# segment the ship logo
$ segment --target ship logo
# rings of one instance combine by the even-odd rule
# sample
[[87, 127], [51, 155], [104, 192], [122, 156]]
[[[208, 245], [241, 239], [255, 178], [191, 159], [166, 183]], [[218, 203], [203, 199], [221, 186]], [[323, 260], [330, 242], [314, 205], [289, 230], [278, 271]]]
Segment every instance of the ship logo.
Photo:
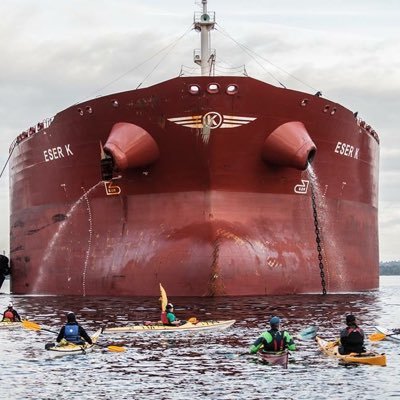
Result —
[[111, 196], [115, 195], [119, 195], [121, 192], [121, 188], [113, 183], [114, 182], [110, 181], [108, 182], [104, 182], [105, 189], [106, 193], [106, 195]]
[[223, 122], [223, 118], [220, 113], [214, 112], [209, 112], [203, 116], [202, 123], [203, 121], [203, 126], [211, 127], [209, 128], [211, 129], [215, 129], [221, 126]]
[[302, 178], [301, 182], [303, 183], [295, 185], [294, 190], [295, 193], [300, 194], [306, 194], [308, 190], [309, 182], [308, 180], [303, 180]]
[[197, 115], [184, 117], [180, 117], [168, 118], [168, 121], [172, 122], [178, 125], [184, 126], [190, 128], [196, 128], [201, 129], [207, 127], [211, 129], [222, 128], [234, 128], [242, 126], [252, 122], [258, 118], [254, 117], [237, 116], [227, 115], [222, 115], [217, 112], [213, 111], [203, 115]]

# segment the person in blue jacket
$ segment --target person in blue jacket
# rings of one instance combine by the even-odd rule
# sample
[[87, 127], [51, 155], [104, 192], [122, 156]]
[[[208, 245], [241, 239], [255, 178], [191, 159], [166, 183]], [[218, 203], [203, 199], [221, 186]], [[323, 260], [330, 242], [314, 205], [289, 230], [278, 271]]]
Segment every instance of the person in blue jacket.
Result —
[[85, 342], [92, 344], [92, 340], [83, 327], [78, 324], [76, 320], [75, 314], [72, 312], [67, 312], [67, 324], [61, 328], [61, 329], [56, 340], [59, 344], [64, 338], [68, 342], [81, 345], [86, 343]]
[[252, 354], [256, 353], [260, 350], [263, 352], [278, 352], [287, 349], [292, 351], [296, 350], [296, 347], [292, 337], [288, 332], [284, 330], [280, 330], [280, 325], [281, 321], [279, 317], [275, 316], [270, 319], [270, 329], [262, 333], [260, 337], [256, 340], [250, 348], [250, 353]]

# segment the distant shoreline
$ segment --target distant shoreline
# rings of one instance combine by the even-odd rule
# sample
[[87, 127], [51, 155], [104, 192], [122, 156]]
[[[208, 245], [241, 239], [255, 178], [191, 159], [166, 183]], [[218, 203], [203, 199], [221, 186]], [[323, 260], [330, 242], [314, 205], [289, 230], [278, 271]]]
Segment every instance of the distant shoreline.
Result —
[[400, 275], [400, 261], [391, 261], [389, 262], [382, 262], [379, 264], [380, 270], [380, 274], [381, 276], [390, 275]]

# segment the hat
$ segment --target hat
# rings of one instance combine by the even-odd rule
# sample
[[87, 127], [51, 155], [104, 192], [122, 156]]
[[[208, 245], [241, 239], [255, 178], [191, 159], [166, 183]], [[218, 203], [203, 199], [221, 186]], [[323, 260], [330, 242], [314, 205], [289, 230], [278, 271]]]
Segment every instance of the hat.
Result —
[[13, 304], [14, 303], [10, 302], [9, 301], [8, 308], [13, 308]]
[[74, 313], [70, 311], [70, 312], [67, 313], [67, 321], [70, 322], [75, 322], [76, 320], [76, 318]]
[[275, 316], [270, 319], [270, 324], [271, 326], [280, 324], [281, 321], [279, 317]]
[[170, 309], [174, 307], [172, 303], [168, 303], [166, 307], [166, 309]]
[[350, 314], [346, 316], [346, 324], [350, 324], [355, 322], [356, 320], [355, 316], [351, 314]]

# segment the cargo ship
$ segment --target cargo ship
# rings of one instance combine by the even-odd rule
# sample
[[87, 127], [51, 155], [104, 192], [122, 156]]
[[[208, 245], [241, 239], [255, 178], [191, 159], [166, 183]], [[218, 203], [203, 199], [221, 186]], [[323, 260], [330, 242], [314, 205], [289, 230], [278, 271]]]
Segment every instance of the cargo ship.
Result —
[[247, 76], [217, 76], [213, 73], [216, 57], [210, 46], [210, 36], [215, 24], [215, 13], [207, 10], [207, 0], [202, 0], [202, 11], [195, 13], [193, 26], [200, 34], [202, 48], [194, 51], [194, 61], [201, 72], [198, 76], [178, 77], [147, 87], [95, 98], [70, 107], [18, 135], [10, 147], [10, 256], [12, 293], [92, 296], [157, 296], [160, 281], [171, 296], [225, 296], [355, 292], [378, 289], [378, 186], [379, 138], [375, 130], [352, 111], [322, 96], [275, 86]]

